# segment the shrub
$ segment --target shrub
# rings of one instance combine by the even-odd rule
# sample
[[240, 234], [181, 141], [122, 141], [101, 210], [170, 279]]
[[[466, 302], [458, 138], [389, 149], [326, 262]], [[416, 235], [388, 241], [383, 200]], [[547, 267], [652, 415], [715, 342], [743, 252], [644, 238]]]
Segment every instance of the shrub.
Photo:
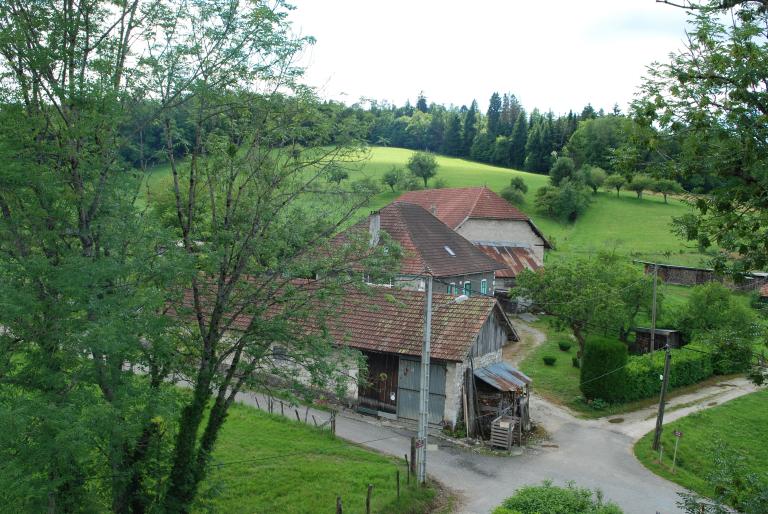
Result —
[[713, 331], [701, 336], [698, 340], [703, 345], [710, 351], [712, 359], [713, 370], [714, 374], [722, 375], [747, 371], [750, 368], [754, 352], [751, 340], [743, 337], [729, 329], [721, 329]]
[[567, 179], [563, 179], [559, 187], [551, 186], [545, 186], [537, 190], [535, 202], [537, 209], [552, 217], [568, 221], [575, 221], [579, 216], [585, 212], [591, 200], [591, 196], [586, 188], [583, 184]]
[[565, 352], [569, 351], [572, 346], [571, 342], [567, 341], [561, 341], [557, 343], [560, 350]]
[[501, 196], [508, 202], [515, 205], [520, 205], [524, 203], [524, 194], [521, 190], [511, 187], [507, 187], [501, 192]]
[[521, 514], [622, 514], [622, 510], [615, 504], [610, 502], [605, 503], [601, 492], [583, 488], [577, 488], [571, 482], [565, 487], [558, 487], [547, 481], [541, 486], [528, 486], [518, 489], [514, 495], [504, 500], [501, 506], [494, 510], [492, 514], [507, 514], [519, 512]]
[[578, 369], [579, 367], [580, 369], [580, 362], [578, 357], [574, 356], [572, 359], [572, 366]]
[[543, 359], [545, 365], [552, 366], [554, 365], [556, 361], [556, 357], [552, 356], [544, 356]]
[[581, 390], [587, 399], [600, 398], [609, 402], [623, 401], [622, 392], [625, 375], [623, 367], [627, 362], [628, 355], [626, 346], [618, 341], [603, 338], [591, 337], [585, 344], [580, 376]]

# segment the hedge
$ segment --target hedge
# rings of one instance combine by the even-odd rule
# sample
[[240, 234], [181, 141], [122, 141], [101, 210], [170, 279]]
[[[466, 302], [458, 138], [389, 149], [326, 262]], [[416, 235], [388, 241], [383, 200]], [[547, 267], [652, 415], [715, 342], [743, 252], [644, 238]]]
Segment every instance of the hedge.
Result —
[[623, 367], [626, 363], [628, 357], [626, 345], [616, 340], [596, 337], [590, 337], [586, 342], [582, 359], [580, 378], [581, 390], [585, 397], [591, 399], [597, 398], [610, 402], [618, 402], [623, 401], [623, 392], [626, 380]]
[[[665, 352], [661, 351], [639, 356], [631, 356], [625, 360], [626, 366], [621, 370], [596, 380], [587, 381], [622, 365], [617, 342], [603, 341], [589, 345], [589, 341], [585, 348], [581, 377], [581, 390], [587, 399], [600, 399], [610, 402], [628, 402], [658, 396], [661, 389], [660, 377], [663, 373]], [[707, 349], [692, 343], [683, 349], [671, 349], [669, 388], [672, 389], [701, 382], [714, 374], [712, 358]], [[594, 354], [597, 360], [592, 362]]]
[[[662, 382], [659, 377], [663, 374], [665, 352], [659, 351], [650, 354], [631, 357], [625, 369], [625, 381], [622, 393], [622, 401], [633, 401], [659, 395]], [[711, 355], [704, 349], [692, 343], [683, 349], [671, 349], [671, 357], [669, 379], [669, 388], [672, 389], [701, 382], [714, 374]]]

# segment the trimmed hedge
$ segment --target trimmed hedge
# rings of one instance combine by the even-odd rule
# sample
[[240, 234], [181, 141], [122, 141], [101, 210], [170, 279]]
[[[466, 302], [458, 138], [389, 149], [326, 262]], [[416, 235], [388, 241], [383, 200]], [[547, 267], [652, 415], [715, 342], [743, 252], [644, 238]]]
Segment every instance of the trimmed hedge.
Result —
[[552, 356], [544, 356], [543, 359], [545, 365], [550, 366], [554, 366], [556, 362], [556, 357]]
[[[659, 351], [639, 356], [626, 356], [626, 346], [616, 341], [600, 339], [586, 341], [581, 376], [581, 389], [586, 399], [600, 399], [610, 402], [629, 402], [659, 395], [662, 381], [660, 380], [664, 367], [664, 351]], [[672, 349], [671, 354], [669, 388], [672, 389], [701, 382], [714, 374], [712, 358], [707, 349], [692, 343], [684, 349]], [[589, 380], [625, 365], [623, 369], [596, 380]]]
[[582, 359], [580, 378], [581, 390], [585, 397], [589, 399], [599, 398], [608, 402], [616, 402], [623, 401], [623, 397], [626, 379], [623, 366], [627, 363], [628, 354], [626, 345], [616, 340], [596, 337], [591, 337], [586, 342]]
[[[659, 395], [662, 382], [659, 377], [663, 374], [664, 364], [664, 351], [658, 351], [651, 354], [631, 357], [625, 370], [625, 384], [621, 395], [623, 401], [633, 401]], [[684, 349], [675, 349], [671, 350], [669, 385], [670, 389], [698, 383], [708, 378], [714, 374], [711, 354], [699, 352], [708, 351], [693, 344]]]
[[557, 343], [560, 350], [565, 352], [569, 351], [572, 346], [572, 343], [568, 341], [561, 341]]

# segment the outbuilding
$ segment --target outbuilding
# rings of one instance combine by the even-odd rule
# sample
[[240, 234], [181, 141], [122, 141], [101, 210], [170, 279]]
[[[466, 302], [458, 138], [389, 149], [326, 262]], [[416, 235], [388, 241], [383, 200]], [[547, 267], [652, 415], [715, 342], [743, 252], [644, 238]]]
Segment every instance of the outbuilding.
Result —
[[[341, 310], [343, 314], [329, 326], [338, 343], [361, 351], [367, 363], [367, 380], [358, 380], [358, 388], [352, 394], [361, 412], [392, 419], [417, 420], [419, 402], [425, 299], [425, 292], [372, 287], [369, 293], [354, 292], [348, 295]], [[467, 370], [479, 369], [502, 361], [502, 347], [511, 341], [518, 341], [518, 335], [498, 302], [492, 297], [476, 296], [465, 299], [459, 303], [453, 295], [435, 292], [433, 299], [432, 337], [431, 348], [429, 422], [433, 424], [455, 426], [463, 407], [464, 384]]]

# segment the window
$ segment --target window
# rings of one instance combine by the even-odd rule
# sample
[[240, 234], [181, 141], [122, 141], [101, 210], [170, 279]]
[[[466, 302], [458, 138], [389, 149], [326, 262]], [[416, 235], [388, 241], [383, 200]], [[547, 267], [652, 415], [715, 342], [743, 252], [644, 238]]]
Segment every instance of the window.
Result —
[[456, 255], [454, 251], [449, 247], [448, 246], [444, 246], [444, 248], [449, 255], [454, 256]]
[[488, 292], [488, 283], [486, 279], [482, 279], [480, 283], [480, 290], [481, 294], [487, 294]]
[[468, 281], [464, 283], [463, 288], [463, 294], [469, 296], [470, 296], [471, 292], [471, 283], [472, 282]]
[[452, 281], [448, 287], [448, 293], [451, 294], [455, 294], [457, 290], [456, 286], [457, 285], [453, 282]]

